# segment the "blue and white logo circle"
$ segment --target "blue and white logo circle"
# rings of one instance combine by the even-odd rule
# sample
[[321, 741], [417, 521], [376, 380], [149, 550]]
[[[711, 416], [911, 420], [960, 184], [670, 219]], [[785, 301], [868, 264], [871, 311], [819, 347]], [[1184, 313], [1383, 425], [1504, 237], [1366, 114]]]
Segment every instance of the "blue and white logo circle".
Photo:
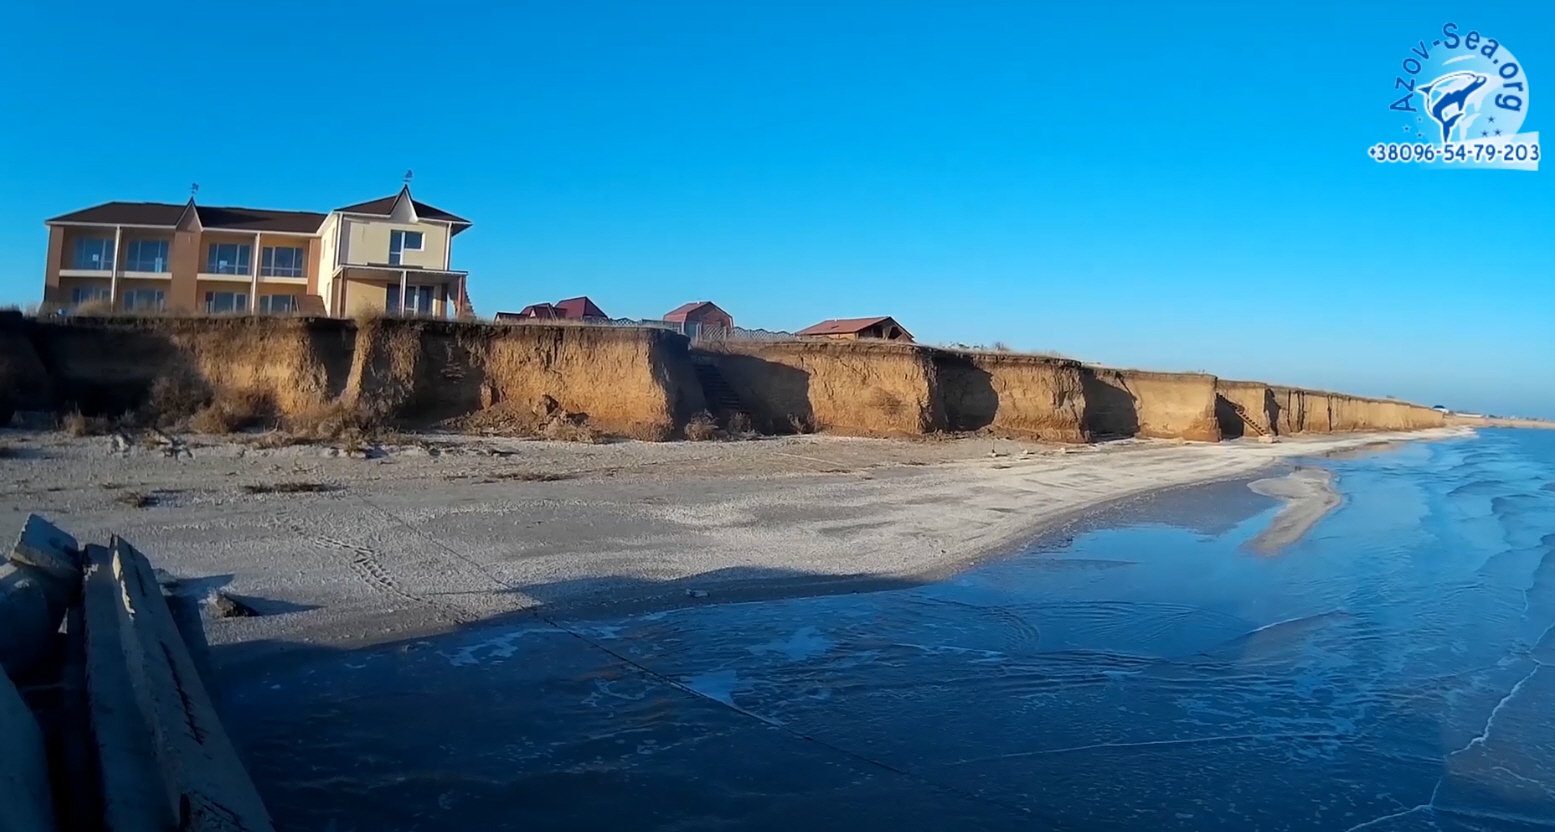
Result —
[[1443, 25], [1439, 37], [1419, 41], [1400, 62], [1393, 86], [1395, 98], [1388, 107], [1395, 117], [1402, 117], [1402, 143], [1397, 133], [1368, 152], [1378, 161], [1407, 161], [1536, 170], [1538, 158], [1538, 134], [1521, 131], [1529, 111], [1530, 91], [1526, 72], [1511, 50], [1495, 39], [1473, 30], [1465, 31], [1456, 22]]

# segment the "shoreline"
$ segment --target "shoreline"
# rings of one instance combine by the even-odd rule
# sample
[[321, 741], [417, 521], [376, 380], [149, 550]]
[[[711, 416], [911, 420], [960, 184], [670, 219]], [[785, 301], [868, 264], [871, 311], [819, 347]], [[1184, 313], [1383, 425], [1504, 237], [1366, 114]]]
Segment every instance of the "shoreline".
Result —
[[[191, 438], [192, 457], [172, 458], [158, 451], [110, 453], [105, 441], [6, 431], [5, 440], [20, 450], [0, 463], [0, 521], [18, 525], [27, 511], [38, 511], [83, 538], [120, 533], [197, 593], [219, 589], [249, 600], [265, 615], [209, 622], [212, 643], [245, 646], [252, 657], [298, 645], [354, 645], [423, 636], [534, 614], [582, 620], [688, 606], [879, 590], [941, 580], [989, 560], [1008, 556], [1086, 516], [1170, 489], [1252, 479], [1290, 459], [1353, 451], [1393, 441], [1427, 441], [1473, 435], [1459, 428], [1402, 433], [1298, 437], [1271, 444], [1237, 440], [1215, 444], [1130, 440], [1093, 446], [1057, 446], [970, 437], [939, 441], [802, 436], [747, 442], [574, 444], [428, 435], [372, 461], [345, 457], [317, 447], [259, 450], [212, 438]], [[265, 490], [291, 482], [318, 488], [315, 492], [281, 493]], [[145, 507], [126, 507], [129, 492], [150, 498]]]

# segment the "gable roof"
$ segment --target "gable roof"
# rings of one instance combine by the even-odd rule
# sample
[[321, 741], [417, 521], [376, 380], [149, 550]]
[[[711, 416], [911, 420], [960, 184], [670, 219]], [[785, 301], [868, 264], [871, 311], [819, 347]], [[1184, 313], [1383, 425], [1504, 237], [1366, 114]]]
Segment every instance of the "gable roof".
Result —
[[[548, 303], [540, 303], [526, 306], [518, 313], [518, 317], [544, 319], [557, 319], [565, 316], [556, 307]], [[498, 313], [504, 315], [509, 313]]]
[[798, 331], [796, 335], [819, 335], [856, 334], [882, 323], [889, 322], [896, 325], [905, 334], [910, 335], [906, 329], [889, 316], [847, 319], [829, 319]]
[[335, 209], [340, 212], [384, 216], [393, 216], [397, 205], [403, 210], [403, 203], [408, 202], [417, 218], [448, 222], [458, 226], [468, 227], [471, 223], [467, 220], [437, 208], [412, 199], [407, 185], [396, 194]]
[[609, 316], [605, 313], [586, 296], [582, 296], [574, 298], [566, 299], [557, 302], [554, 306], [563, 313], [561, 317], [569, 319], [596, 318], [608, 318]]
[[[212, 206], [192, 206], [200, 225], [205, 228], [302, 233], [316, 233], [326, 217], [323, 213]], [[132, 225], [175, 228], [192, 205], [166, 203], [113, 201], [49, 219], [45, 223], [87, 223], [107, 225]]]
[[664, 321], [684, 323], [692, 313], [710, 307], [728, 316], [728, 313], [710, 301], [698, 301], [684, 304], [664, 315]]

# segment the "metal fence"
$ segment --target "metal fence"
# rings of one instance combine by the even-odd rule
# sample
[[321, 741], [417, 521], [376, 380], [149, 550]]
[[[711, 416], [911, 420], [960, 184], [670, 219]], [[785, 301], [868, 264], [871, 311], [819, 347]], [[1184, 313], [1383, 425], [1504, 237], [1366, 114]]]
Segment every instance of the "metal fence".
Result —
[[612, 319], [606, 323], [613, 326], [647, 327], [666, 329], [686, 336], [696, 343], [707, 343], [728, 340], [780, 341], [798, 338], [794, 333], [759, 329], [748, 329], [737, 327], [717, 327], [702, 325], [695, 323], [685, 323], [657, 320], [642, 320]]

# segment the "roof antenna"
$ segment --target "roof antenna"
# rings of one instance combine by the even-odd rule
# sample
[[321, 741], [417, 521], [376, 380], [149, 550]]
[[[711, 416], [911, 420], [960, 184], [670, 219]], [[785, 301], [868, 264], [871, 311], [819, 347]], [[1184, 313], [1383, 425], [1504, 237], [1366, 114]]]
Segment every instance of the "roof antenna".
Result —
[[413, 177], [413, 171], [408, 169], [407, 170], [404, 175], [403, 180], [404, 185], [408, 187]]
[[193, 200], [197, 194], [200, 187], [198, 183], [192, 183], [190, 189], [190, 199]]

